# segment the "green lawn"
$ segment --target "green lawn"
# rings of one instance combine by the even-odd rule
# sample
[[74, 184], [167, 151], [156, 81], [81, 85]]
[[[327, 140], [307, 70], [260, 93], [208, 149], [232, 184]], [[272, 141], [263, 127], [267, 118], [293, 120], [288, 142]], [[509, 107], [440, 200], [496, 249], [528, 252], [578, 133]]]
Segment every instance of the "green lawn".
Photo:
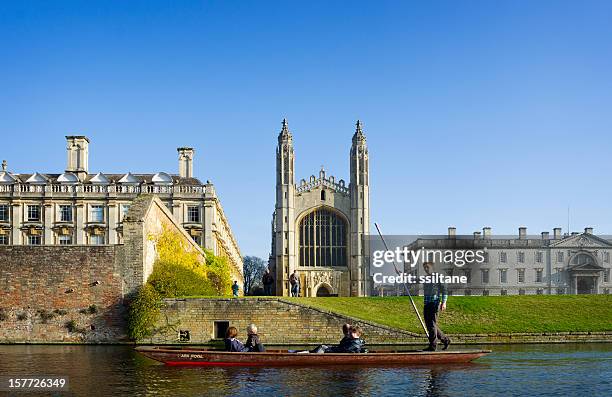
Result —
[[[538, 332], [601, 331], [612, 331], [612, 295], [579, 295], [541, 296], [504, 296], [488, 297], [480, 296], [458, 297], [449, 297], [447, 310], [442, 313], [439, 322], [442, 329], [449, 333], [515, 333]], [[284, 298], [310, 306], [389, 326], [416, 332], [422, 332], [415, 314], [407, 297], [380, 297], [346, 298], [328, 297], [330, 298]], [[415, 297], [415, 303], [422, 314], [422, 297]]]

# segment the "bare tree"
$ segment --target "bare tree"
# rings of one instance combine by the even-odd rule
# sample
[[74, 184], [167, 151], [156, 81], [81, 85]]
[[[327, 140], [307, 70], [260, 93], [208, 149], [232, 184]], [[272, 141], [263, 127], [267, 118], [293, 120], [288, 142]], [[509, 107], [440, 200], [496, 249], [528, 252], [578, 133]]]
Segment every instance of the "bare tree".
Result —
[[258, 257], [252, 256], [246, 256], [243, 261], [244, 289], [244, 295], [250, 295], [253, 288], [261, 284], [262, 277], [264, 273], [267, 268], [267, 263], [262, 259]]

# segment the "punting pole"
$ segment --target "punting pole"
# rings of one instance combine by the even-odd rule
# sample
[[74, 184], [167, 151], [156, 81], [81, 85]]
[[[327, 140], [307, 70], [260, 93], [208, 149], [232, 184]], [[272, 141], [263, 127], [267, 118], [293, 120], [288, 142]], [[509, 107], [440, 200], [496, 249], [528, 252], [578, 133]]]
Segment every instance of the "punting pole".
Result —
[[[404, 289], [407, 294], [409, 298], [413, 308], [421, 324], [426, 336], [429, 337], [428, 331], [416, 306], [411, 295], [408, 287], [405, 282], [401, 284], [404, 286]], [[389, 251], [389, 249], [379, 227], [377, 223], [374, 224], [381, 239], [386, 250]], [[399, 277], [401, 274], [395, 263], [395, 258], [393, 264], [396, 273]]]

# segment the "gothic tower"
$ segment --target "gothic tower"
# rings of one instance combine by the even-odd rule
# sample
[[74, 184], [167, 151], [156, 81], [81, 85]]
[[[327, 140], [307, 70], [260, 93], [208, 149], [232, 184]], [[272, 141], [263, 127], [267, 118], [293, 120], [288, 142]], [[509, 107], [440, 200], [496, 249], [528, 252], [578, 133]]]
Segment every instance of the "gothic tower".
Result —
[[350, 154], [350, 183], [349, 187], [351, 207], [350, 212], [351, 218], [351, 274], [353, 274], [351, 282], [351, 296], [358, 296], [370, 295], [369, 271], [369, 248], [368, 241], [370, 220], [369, 215], [369, 168], [368, 149], [360, 120], [356, 124], [356, 130], [353, 136]]
[[289, 276], [295, 268], [295, 216], [294, 199], [295, 193], [294, 170], [294, 152], [292, 135], [289, 130], [287, 120], [283, 119], [281, 132], [278, 137], [276, 171], [277, 175], [276, 188], [275, 235], [275, 256], [274, 260], [275, 266], [276, 294], [283, 296], [289, 295]]

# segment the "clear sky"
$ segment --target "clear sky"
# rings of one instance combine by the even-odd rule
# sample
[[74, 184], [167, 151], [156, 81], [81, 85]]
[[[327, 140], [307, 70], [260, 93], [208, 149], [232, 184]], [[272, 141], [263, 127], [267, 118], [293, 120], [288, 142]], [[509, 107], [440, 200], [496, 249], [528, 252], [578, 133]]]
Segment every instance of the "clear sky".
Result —
[[527, 226], [531, 235], [561, 225], [566, 230], [568, 205], [573, 231], [592, 225], [597, 233], [612, 233], [612, 1], [394, 1], [290, 1], [269, 2], [147, 1], [2, 1], [0, 7], [0, 155], [14, 172], [61, 172], [65, 167], [65, 134], [84, 134], [90, 137], [90, 172], [178, 172], [176, 146], [196, 147], [194, 174], [202, 180], [210, 179], [215, 185], [243, 253], [268, 258], [271, 220], [274, 205], [276, 137], [286, 116], [295, 141], [297, 180], [310, 176], [324, 164], [329, 173], [348, 180], [348, 152], [356, 118], [363, 120], [371, 157], [371, 217], [388, 234], [441, 234], [452, 224], [464, 235], [490, 225], [496, 234], [515, 234], [519, 226]]

